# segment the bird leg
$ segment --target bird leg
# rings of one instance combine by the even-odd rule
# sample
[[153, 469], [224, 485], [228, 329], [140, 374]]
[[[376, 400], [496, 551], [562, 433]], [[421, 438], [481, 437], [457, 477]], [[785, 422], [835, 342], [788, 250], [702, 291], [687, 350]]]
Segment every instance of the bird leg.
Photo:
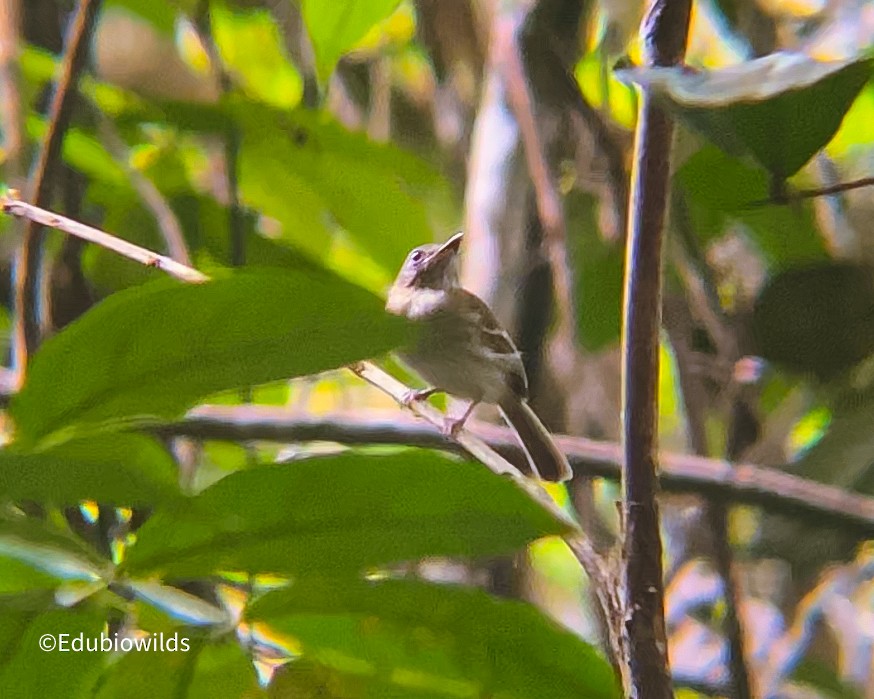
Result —
[[465, 423], [475, 408], [479, 401], [472, 401], [468, 406], [462, 416], [454, 418], [447, 415], [444, 419], [441, 431], [444, 436], [450, 437], [454, 438], [462, 428]]
[[440, 392], [440, 389], [432, 386], [424, 389], [410, 389], [401, 398], [400, 402], [403, 407], [409, 408], [412, 404], [426, 399], [436, 393]]

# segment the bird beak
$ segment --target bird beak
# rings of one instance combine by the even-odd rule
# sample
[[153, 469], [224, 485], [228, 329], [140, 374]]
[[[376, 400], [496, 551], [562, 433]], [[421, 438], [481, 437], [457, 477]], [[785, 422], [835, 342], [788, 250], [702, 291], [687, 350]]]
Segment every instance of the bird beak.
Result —
[[429, 267], [433, 264], [446, 259], [458, 253], [464, 233], [461, 230], [449, 239], [434, 252], [429, 263]]

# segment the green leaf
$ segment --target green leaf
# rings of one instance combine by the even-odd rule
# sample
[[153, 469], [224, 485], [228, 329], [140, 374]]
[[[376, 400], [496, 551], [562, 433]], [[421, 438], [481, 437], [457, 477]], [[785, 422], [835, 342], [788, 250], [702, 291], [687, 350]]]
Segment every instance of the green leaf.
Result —
[[575, 291], [578, 310], [578, 329], [581, 343], [588, 351], [597, 351], [619, 340], [622, 309], [624, 253], [622, 244], [605, 241], [599, 233], [595, 213], [595, 201], [593, 197], [575, 192], [566, 198], [566, 210], [568, 219], [574, 221], [573, 229], [580, 233], [569, 238], [575, 273]]
[[158, 417], [173, 417], [209, 393], [291, 377], [312, 374], [383, 353], [404, 343], [404, 322], [385, 314], [381, 299], [333, 275], [263, 269], [205, 283], [185, 286], [163, 280], [114, 294], [50, 339], [35, 354], [25, 384], [9, 407], [17, 425], [16, 438], [27, 445], [46, 438], [66, 439], [79, 430], [90, 430]]
[[[34, 697], [67, 697], [86, 696], [96, 679], [105, 658], [101, 652], [74, 652], [71, 645], [80, 638], [99, 639], [106, 620], [101, 613], [86, 606], [73, 609], [48, 611], [28, 619], [21, 618], [24, 623], [18, 629], [17, 642], [0, 657], [0, 695], [7, 699], [30, 699]], [[53, 651], [42, 650], [40, 641], [51, 637], [58, 644]]]
[[[257, 699], [265, 694], [258, 686], [253, 668], [239, 645], [231, 641], [209, 645], [202, 639], [179, 631], [174, 634], [164, 634], [165, 649], [174, 637], [177, 650], [128, 652], [105, 672], [95, 696], [99, 699], [115, 699], [119, 697], [134, 699], [151, 699], [155, 697], [183, 697], [193, 699], [220, 697]], [[161, 638], [157, 633], [150, 637], [152, 642], [160, 642]]]
[[[104, 146], [92, 135], [74, 128], [67, 131], [63, 141], [62, 154], [65, 162], [80, 172], [92, 178], [103, 181], [118, 187], [127, 186], [127, 175], [123, 168], [108, 154]], [[42, 140], [45, 136], [48, 126], [45, 118], [34, 115], [29, 115], [26, 122], [28, 136], [34, 140]]]
[[834, 699], [863, 699], [864, 694], [861, 688], [857, 688], [842, 680], [835, 668], [814, 657], [805, 657], [794, 670], [791, 675], [793, 683], [798, 683], [799, 687], [809, 686], [817, 695]]
[[213, 699], [218, 696], [227, 697], [239, 697], [247, 699], [256, 699], [267, 695], [259, 686], [251, 661], [236, 642], [230, 640], [224, 643], [206, 645], [200, 653], [194, 675], [188, 688], [187, 699]]
[[824, 381], [839, 376], [874, 352], [874, 270], [867, 266], [847, 263], [827, 263], [788, 270], [770, 280], [757, 299], [752, 317], [752, 330], [757, 353], [765, 359], [799, 372], [812, 374]]
[[60, 579], [81, 580], [91, 582], [100, 580], [100, 570], [95, 567], [85, 560], [62, 550], [19, 539], [18, 537], [0, 534], [0, 557], [7, 557], [27, 564], [35, 569], [43, 571]]
[[694, 72], [685, 67], [638, 68], [622, 72], [622, 76], [651, 91], [672, 107], [685, 122], [730, 154], [749, 154], [777, 178], [784, 179], [798, 171], [814, 154], [825, 146], [837, 131], [844, 116], [871, 75], [871, 60], [855, 58], [840, 61], [820, 62], [802, 54], [776, 53], [762, 58], [718, 70]]
[[[28, 592], [53, 589], [60, 585], [60, 578], [38, 569], [29, 563], [7, 556], [0, 550], [0, 604], [5, 596], [16, 593]], [[0, 535], [0, 546], [2, 546], [2, 535]]]
[[149, 22], [154, 28], [165, 34], [172, 34], [174, 30], [177, 12], [174, 8], [174, 3], [166, 0], [106, 0], [106, 11], [117, 8], [126, 10]]
[[362, 39], [370, 28], [391, 14], [400, 3], [400, 0], [335, 0], [328, 2], [321, 0], [302, 0], [302, 13], [316, 54], [319, 77], [324, 83], [328, 79], [340, 57]]
[[264, 10], [243, 12], [234, 11], [217, 2], [213, 2], [210, 10], [214, 37], [225, 67], [233, 74], [235, 84], [240, 86], [245, 93], [259, 100], [278, 107], [289, 108], [296, 106], [300, 100], [303, 90], [303, 83], [299, 74], [287, 57], [279, 29], [270, 13]]
[[429, 221], [429, 207], [447, 199], [446, 183], [424, 161], [392, 145], [372, 143], [363, 134], [354, 134], [321, 115], [303, 110], [281, 113], [253, 103], [235, 105], [236, 119], [244, 132], [240, 160], [240, 187], [247, 202], [283, 223], [283, 235], [303, 249], [321, 257], [332, 245], [336, 225], [342, 227], [356, 243], [361, 252], [370, 256], [393, 276], [410, 248], [433, 239]]
[[227, 625], [230, 621], [230, 617], [226, 611], [202, 599], [177, 588], [152, 581], [132, 580], [123, 583], [134, 595], [175, 618], [183, 620], [189, 624], [196, 625]]
[[620, 696], [611, 668], [592, 647], [527, 603], [498, 599], [476, 589], [406, 580], [369, 581], [301, 580], [290, 587], [269, 593], [254, 603], [247, 616], [293, 638], [300, 645], [303, 658], [323, 665], [341, 680], [355, 675], [365, 687], [370, 681], [393, 683], [397, 689], [409, 690], [412, 695], [459, 697], [498, 696], [516, 699], [604, 698]]
[[513, 551], [538, 538], [568, 532], [574, 527], [567, 521], [559, 521], [510, 481], [495, 475], [480, 465], [456, 462], [435, 453], [412, 451], [386, 456], [352, 453], [232, 473], [191, 500], [186, 507], [157, 514], [139, 530], [137, 543], [130, 550], [123, 566], [133, 575], [157, 574], [163, 577], [206, 575], [222, 569], [257, 572], [300, 573], [317, 571], [358, 570], [434, 555], [457, 556], [484, 556]]
[[777, 269], [827, 259], [827, 254], [814, 220], [812, 205], [808, 202], [794, 206], [753, 206], [754, 202], [768, 199], [770, 190], [766, 173], [724, 153], [713, 146], [706, 146], [689, 158], [674, 176], [685, 195], [693, 230], [706, 242], [722, 237], [731, 223], [742, 223], [744, 230], [758, 247], [769, 265]]
[[93, 500], [114, 505], [154, 505], [173, 501], [181, 496], [177, 484], [177, 470], [171, 455], [152, 438], [135, 434], [117, 434], [74, 440], [40, 452], [22, 452], [13, 445], [0, 450], [0, 490], [5, 497], [61, 505], [74, 505], [83, 500]]
[[159, 650], [128, 652], [121, 656], [102, 676], [95, 696], [101, 699], [111, 699], [124, 696], [132, 699], [158, 697], [188, 697], [187, 690], [203, 644], [203, 640], [187, 638], [183, 632], [177, 632], [164, 639], [165, 643], [173, 637], [176, 650], [160, 650], [161, 634], [155, 634], [145, 638], [151, 643], [157, 642]]
[[65, 581], [81, 581], [89, 583], [106, 578], [110, 565], [108, 561], [102, 559], [79, 539], [63, 532], [52, 529], [46, 524], [30, 519], [0, 521], [0, 559], [5, 567], [8, 561], [15, 561], [43, 574], [58, 582]]
[[870, 388], [865, 391], [850, 391], [833, 399], [831, 406], [831, 415], [825, 434], [804, 453], [799, 460], [791, 465], [792, 472], [803, 477], [870, 495], [874, 494], [874, 467], [871, 456], [874, 451], [874, 432], [871, 427], [874, 416], [874, 392]]

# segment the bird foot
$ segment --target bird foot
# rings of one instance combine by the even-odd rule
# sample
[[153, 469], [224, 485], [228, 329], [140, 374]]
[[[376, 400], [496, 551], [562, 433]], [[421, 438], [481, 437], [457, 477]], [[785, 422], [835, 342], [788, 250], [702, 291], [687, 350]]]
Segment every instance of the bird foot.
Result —
[[410, 389], [402, 396], [400, 401], [402, 406], [408, 408], [412, 406], [415, 403], [426, 399], [436, 392], [436, 388], [428, 388], [426, 389]]
[[466, 420], [466, 416], [463, 418], [457, 418], [445, 417], [441, 427], [441, 433], [446, 437], [451, 438], [455, 438], [461, 430]]

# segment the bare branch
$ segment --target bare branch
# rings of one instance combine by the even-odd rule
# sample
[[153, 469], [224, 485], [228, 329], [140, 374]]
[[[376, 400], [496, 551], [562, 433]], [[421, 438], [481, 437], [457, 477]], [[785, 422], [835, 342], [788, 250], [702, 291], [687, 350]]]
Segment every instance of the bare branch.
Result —
[[0, 198], [0, 205], [4, 213], [26, 219], [38, 225], [53, 228], [87, 241], [97, 244], [118, 254], [147, 266], [159, 269], [183, 281], [194, 283], [206, 281], [208, 277], [200, 272], [163, 255], [154, 252], [97, 229], [17, 199], [15, 191]]
[[23, 178], [22, 160], [24, 139], [22, 104], [18, 63], [20, 47], [21, 0], [0, 0], [0, 128], [4, 158], [5, 180], [15, 186], [20, 186], [19, 178]]
[[[698, 456], [664, 452], [659, 455], [661, 486], [670, 493], [697, 493], [719, 501], [760, 506], [768, 510], [803, 518], [818, 525], [839, 528], [861, 538], [874, 538], [874, 498], [802, 478], [776, 469], [750, 464], [732, 464], [726, 461]], [[291, 413], [286, 409], [266, 406], [229, 406], [209, 405], [196, 408], [182, 420], [159, 427], [161, 433], [214, 440], [294, 442], [328, 441], [346, 444], [384, 444], [417, 446], [463, 453], [464, 449], [443, 436], [439, 429], [441, 414], [428, 406], [419, 406], [433, 411], [427, 422], [410, 418], [396, 412], [376, 411], [322, 415]], [[556, 442], [567, 455], [576, 476], [619, 479], [622, 449], [619, 444], [557, 434]], [[524, 459], [510, 429], [472, 420], [467, 423], [471, 432], [506, 459], [513, 461]]]

